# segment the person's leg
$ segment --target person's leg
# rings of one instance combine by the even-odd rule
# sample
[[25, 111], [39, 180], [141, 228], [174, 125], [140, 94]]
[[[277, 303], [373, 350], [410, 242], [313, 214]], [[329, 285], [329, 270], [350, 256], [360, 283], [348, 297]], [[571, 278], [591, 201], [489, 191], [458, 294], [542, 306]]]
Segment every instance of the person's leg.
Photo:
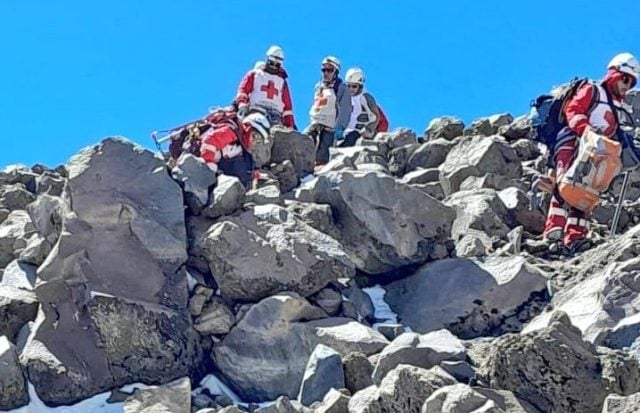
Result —
[[229, 159], [222, 159], [219, 163], [219, 170], [226, 175], [237, 177], [247, 189], [251, 189], [254, 175], [254, 164], [252, 156], [248, 152], [244, 151], [242, 155]]
[[360, 135], [357, 131], [352, 131], [347, 134], [343, 140], [339, 142], [338, 146], [341, 147], [350, 147], [355, 146], [355, 144]]
[[333, 131], [323, 128], [319, 134], [318, 139], [319, 140], [316, 153], [316, 165], [322, 165], [328, 163], [330, 156], [329, 149], [333, 144], [334, 136]]
[[[567, 224], [568, 211], [568, 207], [556, 192], [552, 197], [549, 208], [543, 234], [544, 239], [551, 241], [558, 241], [562, 239], [564, 234], [564, 230]], [[575, 148], [576, 142], [574, 138], [565, 142], [555, 150], [554, 159], [556, 174], [556, 182], [559, 182], [571, 163], [575, 154]]]

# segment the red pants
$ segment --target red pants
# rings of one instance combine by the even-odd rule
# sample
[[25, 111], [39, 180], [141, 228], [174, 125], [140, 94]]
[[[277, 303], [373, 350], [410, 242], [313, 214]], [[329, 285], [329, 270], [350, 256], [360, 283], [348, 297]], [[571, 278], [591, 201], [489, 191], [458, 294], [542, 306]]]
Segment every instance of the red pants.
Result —
[[[560, 198], [555, 194], [551, 200], [547, 218], [544, 230], [544, 238], [555, 241], [562, 239], [565, 245], [569, 246], [575, 241], [583, 239], [587, 236], [589, 223], [583, 212], [569, 206]], [[556, 179], [560, 180], [565, 171], [571, 166], [575, 153], [577, 141], [575, 139], [566, 142], [556, 149], [554, 156], [556, 168]]]

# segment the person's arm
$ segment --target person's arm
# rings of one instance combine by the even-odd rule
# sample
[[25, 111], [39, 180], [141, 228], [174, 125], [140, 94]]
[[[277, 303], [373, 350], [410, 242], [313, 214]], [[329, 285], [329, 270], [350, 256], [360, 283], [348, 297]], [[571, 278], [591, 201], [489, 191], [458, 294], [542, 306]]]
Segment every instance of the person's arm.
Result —
[[336, 127], [344, 130], [347, 128], [350, 118], [352, 110], [351, 97], [348, 92], [346, 84], [343, 82], [341, 82], [338, 88], [337, 101], [338, 108], [337, 109], [337, 116]]
[[564, 112], [568, 127], [578, 136], [582, 136], [585, 130], [589, 126], [589, 111], [598, 90], [594, 84], [586, 84], [579, 89], [576, 93], [569, 101], [565, 107]]
[[254, 84], [255, 72], [251, 69], [244, 77], [241, 81], [234, 102], [237, 106], [238, 111], [239, 113], [248, 111], [249, 97], [253, 90]]
[[293, 113], [292, 102], [287, 81], [285, 79], [283, 87], [283, 93], [282, 97], [284, 106], [283, 114], [282, 115], [283, 125], [291, 128], [296, 129]]

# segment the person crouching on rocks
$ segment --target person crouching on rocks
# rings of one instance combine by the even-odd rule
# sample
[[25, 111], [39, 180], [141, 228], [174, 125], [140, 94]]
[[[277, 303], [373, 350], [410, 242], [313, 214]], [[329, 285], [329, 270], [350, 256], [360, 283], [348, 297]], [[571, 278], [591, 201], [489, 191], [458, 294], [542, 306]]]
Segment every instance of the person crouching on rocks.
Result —
[[359, 68], [352, 68], [347, 71], [345, 78], [349, 92], [351, 96], [352, 110], [350, 118], [344, 137], [340, 138], [337, 146], [342, 147], [349, 147], [354, 146], [358, 138], [372, 139], [376, 133], [376, 129], [379, 118], [377, 105], [372, 95], [364, 90], [365, 77], [363, 71]]

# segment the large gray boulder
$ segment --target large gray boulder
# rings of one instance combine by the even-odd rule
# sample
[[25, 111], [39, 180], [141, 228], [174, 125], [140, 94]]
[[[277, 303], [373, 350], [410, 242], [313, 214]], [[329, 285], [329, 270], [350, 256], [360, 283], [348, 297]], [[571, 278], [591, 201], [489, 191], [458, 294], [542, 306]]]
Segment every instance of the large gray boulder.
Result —
[[314, 413], [343, 413], [348, 412], [348, 406], [350, 397], [339, 391], [335, 389], [331, 389], [325, 396], [320, 405], [315, 407]]
[[62, 198], [45, 194], [37, 197], [35, 201], [27, 206], [27, 211], [34, 227], [40, 235], [53, 245], [57, 241], [62, 229], [63, 218], [70, 210], [68, 205]]
[[419, 412], [426, 399], [439, 388], [456, 384], [455, 379], [439, 367], [435, 367], [429, 370], [417, 367], [405, 365], [400, 365], [390, 372], [384, 379], [379, 387], [372, 386], [354, 394], [349, 402], [349, 413], [374, 413], [381, 412], [396, 413]]
[[640, 405], [640, 393], [636, 393], [626, 397], [615, 394], [609, 395], [605, 400], [603, 408], [601, 413], [636, 413]]
[[27, 385], [22, 368], [19, 362], [15, 346], [4, 336], [0, 335], [0, 410], [11, 410], [26, 405], [29, 401], [29, 397], [27, 391]]
[[360, 270], [373, 274], [385, 272], [405, 265], [422, 263], [434, 258], [433, 254], [447, 243], [455, 213], [452, 209], [419, 190], [380, 173], [349, 171], [343, 172], [329, 172], [301, 187], [297, 193], [299, 200], [330, 204], [333, 210], [336, 223], [341, 227], [342, 231], [340, 240]]
[[526, 192], [520, 189], [514, 187], [510, 187], [503, 190], [498, 193], [499, 197], [508, 210], [511, 221], [513, 225], [522, 225], [526, 231], [533, 233], [542, 233], [546, 219], [546, 215], [539, 208], [529, 209], [530, 202]]
[[353, 394], [374, 384], [372, 377], [374, 367], [365, 354], [357, 352], [353, 352], [346, 355], [343, 359], [343, 369], [345, 381], [345, 387]]
[[593, 345], [583, 341], [579, 330], [572, 326], [567, 316], [563, 314], [555, 317], [550, 326], [525, 335], [506, 335], [497, 339], [490, 348], [490, 354], [485, 373], [492, 388], [498, 388], [511, 391], [542, 411], [553, 411], [591, 413], [600, 413], [605, 399], [610, 392], [629, 396], [640, 389], [640, 367], [637, 360], [628, 354], [610, 351], [601, 355]]
[[483, 176], [489, 172], [509, 178], [518, 178], [522, 172], [522, 166], [515, 150], [498, 137], [469, 136], [461, 139], [458, 144], [450, 150], [445, 161], [440, 167], [441, 172], [440, 179], [445, 194], [449, 195], [458, 191], [462, 182], [470, 176]]
[[220, 175], [217, 180], [217, 184], [213, 191], [208, 206], [201, 211], [203, 215], [210, 218], [217, 218], [221, 216], [228, 215], [232, 213], [241, 207], [243, 203], [246, 189], [237, 177], [224, 175]]
[[315, 164], [315, 145], [312, 138], [308, 136], [292, 130], [280, 127], [274, 127], [271, 132], [273, 139], [273, 146], [271, 150], [271, 156], [270, 163], [280, 163], [289, 160], [293, 165], [297, 175], [301, 178], [313, 172]]
[[511, 115], [507, 113], [498, 114], [483, 118], [478, 119], [472, 122], [464, 131], [464, 135], [474, 135], [489, 136], [497, 134], [500, 127], [504, 127], [512, 123], [514, 119]]
[[428, 125], [424, 133], [426, 142], [440, 138], [448, 140], [452, 140], [462, 135], [465, 127], [463, 121], [457, 118], [448, 116], [441, 117], [432, 119]]
[[403, 323], [416, 332], [424, 333], [445, 328], [460, 337], [469, 338], [502, 333], [510, 331], [519, 331], [523, 322], [539, 312], [546, 296], [546, 279], [541, 272], [529, 264], [521, 257], [491, 257], [484, 261], [464, 258], [442, 260], [427, 264], [412, 275], [402, 280], [393, 282], [387, 286], [385, 300]]
[[345, 383], [344, 374], [342, 368], [342, 357], [338, 352], [322, 344], [318, 344], [311, 354], [305, 370], [300, 389], [299, 400], [304, 406], [309, 406], [315, 402], [322, 401], [324, 397], [332, 388], [337, 389], [341, 389], [345, 387]]
[[23, 184], [17, 183], [19, 184], [0, 186], [0, 209], [7, 209], [10, 211], [26, 209], [27, 205], [35, 200], [35, 195], [29, 192]]
[[37, 268], [33, 265], [21, 262], [19, 260], [15, 260], [8, 264], [4, 271], [0, 276], [0, 287], [7, 286], [27, 291], [34, 291], [37, 280]]
[[409, 172], [421, 168], [427, 169], [430, 168], [437, 168], [444, 162], [449, 151], [454, 145], [453, 143], [443, 138], [432, 140], [430, 140], [419, 146], [410, 156], [406, 165], [406, 171]]
[[455, 385], [444, 387], [435, 391], [426, 401], [421, 410], [422, 413], [541, 413], [536, 409], [528, 403], [519, 400], [510, 392], [480, 388], [473, 388], [465, 384], [455, 384]]
[[110, 138], [80, 152], [68, 163], [69, 179], [66, 190], [72, 210], [65, 215], [61, 233], [51, 253], [37, 271], [41, 282], [35, 291], [42, 310], [21, 358], [30, 380], [43, 401], [50, 405], [69, 404], [122, 384], [141, 381], [158, 384], [189, 374], [200, 359], [198, 336], [192, 326], [187, 308], [188, 293], [184, 265], [187, 261], [186, 238], [182, 191], [169, 175], [161, 158], [123, 139]]
[[228, 217], [211, 226], [198, 242], [209, 264], [223, 296], [237, 300], [256, 301], [281, 291], [295, 291], [306, 297], [322, 289], [329, 282], [341, 277], [350, 277], [354, 275], [354, 266], [338, 241], [306, 224], [287, 209], [272, 205], [258, 206], [235, 217]]
[[398, 148], [394, 149], [389, 153], [389, 157], [388, 168], [390, 173], [396, 176], [402, 176], [406, 171], [407, 166], [410, 158], [413, 154], [420, 146], [418, 143], [414, 143], [402, 146]]
[[181, 183], [183, 190], [186, 203], [193, 214], [199, 214], [202, 209], [207, 203], [209, 199], [209, 190], [216, 182], [216, 174], [212, 170], [208, 168], [203, 159], [189, 154], [179, 158], [177, 166], [173, 168], [172, 175], [175, 180]]
[[404, 364], [411, 365], [428, 369], [437, 365], [441, 362], [447, 360], [455, 360], [460, 361], [465, 360], [466, 356], [465, 347], [461, 341], [446, 330], [440, 330], [422, 335], [415, 333], [404, 333], [397, 338], [380, 353], [372, 378], [378, 385], [382, 381], [388, 372], [394, 369], [397, 365]]
[[26, 248], [28, 239], [35, 231], [33, 224], [27, 212], [23, 210], [17, 210], [11, 212], [5, 220], [0, 225], [0, 268], [5, 268], [12, 260], [20, 255], [20, 252]]
[[137, 389], [134, 394], [127, 398], [123, 405], [123, 409], [124, 413], [191, 413], [191, 383], [188, 377], [187, 377], [159, 386], [152, 386], [142, 389]]
[[505, 236], [510, 230], [508, 225], [509, 217], [509, 211], [497, 192], [492, 189], [482, 189], [473, 191], [460, 191], [450, 196], [443, 201], [444, 204], [455, 208], [457, 215], [456, 219], [453, 224], [451, 235], [454, 240], [457, 240], [469, 233], [469, 230], [476, 230], [484, 232], [493, 236]]
[[283, 394], [291, 398], [296, 397], [310, 356], [317, 344], [323, 344], [334, 349], [342, 355], [357, 351], [369, 355], [377, 353], [388, 344], [387, 340], [377, 332], [352, 320], [337, 318], [326, 318], [324, 311], [311, 305], [299, 295], [291, 293], [283, 293], [265, 299], [251, 307], [222, 341], [213, 347], [212, 356], [217, 366], [240, 397], [246, 401], [270, 401]]

